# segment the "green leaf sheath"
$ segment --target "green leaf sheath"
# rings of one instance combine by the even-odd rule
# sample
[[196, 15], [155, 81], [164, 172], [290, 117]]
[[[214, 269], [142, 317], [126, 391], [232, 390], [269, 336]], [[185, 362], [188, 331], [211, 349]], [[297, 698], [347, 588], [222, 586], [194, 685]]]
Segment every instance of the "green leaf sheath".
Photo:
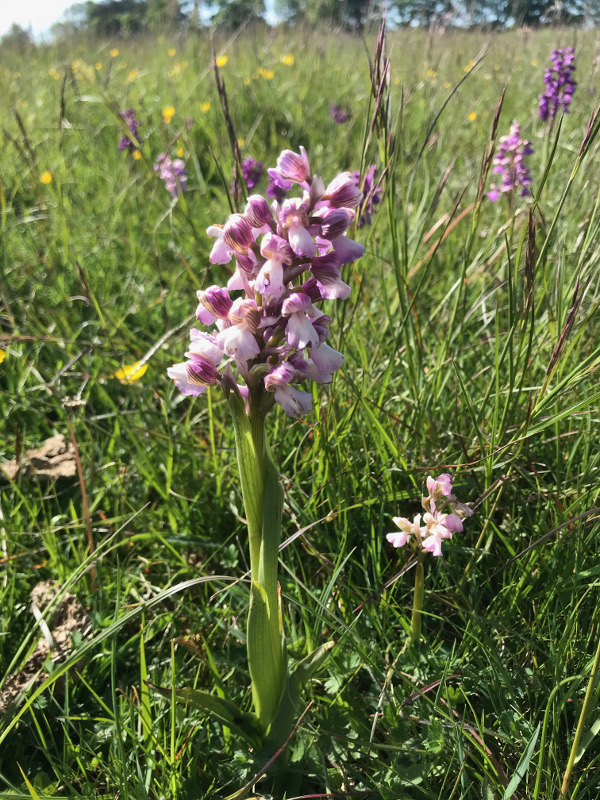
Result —
[[279, 627], [277, 615], [270, 614], [265, 589], [257, 582], [253, 581], [248, 619], [247, 638], [248, 661], [252, 684], [253, 702], [263, 730], [266, 731], [274, 716], [282, 694], [285, 678], [285, 664], [281, 644], [281, 635], [277, 639], [273, 633], [274, 626]]
[[266, 480], [264, 500], [262, 536], [259, 566], [259, 581], [265, 590], [270, 619], [271, 648], [276, 655], [280, 666], [279, 686], [282, 691], [285, 680], [286, 666], [286, 653], [283, 636], [283, 626], [280, 597], [278, 587], [278, 569], [279, 547], [281, 539], [281, 525], [283, 509], [283, 493], [279, 480], [279, 475], [272, 461], [267, 458]]
[[264, 732], [269, 727], [280, 701], [286, 680], [286, 658], [278, 586], [278, 563], [283, 505], [283, 495], [277, 470], [267, 454], [264, 430], [264, 418], [258, 402], [251, 402], [250, 416], [246, 413], [245, 404], [236, 392], [230, 394], [230, 404], [234, 421], [236, 444], [244, 505], [248, 526], [252, 583], [247, 635], [248, 661], [252, 684], [253, 703]]

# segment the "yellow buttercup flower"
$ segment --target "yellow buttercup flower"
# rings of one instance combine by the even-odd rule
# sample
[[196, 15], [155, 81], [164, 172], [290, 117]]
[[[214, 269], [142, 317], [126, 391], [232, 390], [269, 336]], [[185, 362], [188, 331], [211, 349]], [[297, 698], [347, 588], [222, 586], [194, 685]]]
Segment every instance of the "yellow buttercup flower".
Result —
[[167, 107], [163, 109], [162, 114], [164, 122], [168, 125], [171, 121], [175, 113], [175, 108], [171, 106], [172, 107]]
[[217, 67], [224, 67], [227, 63], [229, 58], [225, 55], [216, 58], [216, 63]]
[[41, 174], [40, 179], [41, 183], [46, 185], [51, 183], [53, 179], [53, 177], [50, 171], [46, 170]]
[[4, 360], [6, 356], [6, 351], [0, 348], [0, 362], [1, 364]]
[[265, 70], [267, 69], [263, 70], [262, 75], [265, 80], [269, 80], [273, 78], [274, 76], [274, 71], [272, 70]]
[[283, 56], [281, 60], [284, 65], [289, 66], [293, 65], [295, 60], [293, 55], [291, 54], [287, 54]]
[[238, 147], [242, 148], [244, 145], [245, 144], [245, 140], [242, 138], [238, 138], [237, 141]]
[[97, 62], [95, 65], [95, 69], [98, 71], [100, 71], [102, 68], [102, 64], [101, 62]]
[[451, 83], [449, 82], [445, 82], [444, 84], [444, 88], [447, 89], [451, 88]]
[[180, 158], [182, 158], [184, 155], [184, 148], [182, 147], [178, 147], [176, 151], [176, 155]]
[[115, 48], [114, 48], [110, 50], [110, 55], [113, 59], [114, 58], [118, 57], [119, 53], [119, 50]]
[[112, 377], [117, 379], [124, 384], [129, 384], [140, 379], [146, 373], [148, 366], [147, 362], [143, 364], [139, 361], [131, 365], [125, 365], [116, 371]]
[[134, 160], [140, 160], [142, 156], [140, 151], [136, 149], [133, 150], [132, 156]]
[[175, 56], [176, 52], [176, 50], [175, 48], [170, 48], [168, 51], [169, 58]]
[[206, 101], [206, 102], [201, 103], [200, 107], [201, 111], [205, 113], [209, 111], [211, 107], [211, 106], [210, 102]]
[[243, 80], [244, 85], [249, 85], [251, 81], [251, 80], [247, 75]]
[[55, 68], [51, 68], [48, 72], [49, 75], [55, 80], [59, 80], [60, 76], [58, 72]]
[[137, 78], [139, 73], [138, 72], [137, 70], [133, 70], [129, 73], [128, 77], [128, 81], [132, 81], [136, 79]]
[[475, 111], [471, 111], [468, 115], [468, 120], [470, 121], [474, 121], [477, 117], [477, 112]]

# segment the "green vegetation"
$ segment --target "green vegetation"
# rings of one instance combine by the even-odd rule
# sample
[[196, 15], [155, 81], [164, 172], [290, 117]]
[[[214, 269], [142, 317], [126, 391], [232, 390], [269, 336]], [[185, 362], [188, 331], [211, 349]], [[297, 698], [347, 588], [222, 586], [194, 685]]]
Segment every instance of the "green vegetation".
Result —
[[[310, 701], [287, 748], [290, 769], [284, 788], [265, 775], [251, 795], [490, 800], [559, 798], [586, 692], [588, 713], [575, 755], [568, 797], [596, 800], [600, 784], [595, 653], [600, 637], [598, 603], [600, 423], [598, 418], [600, 178], [596, 122], [580, 150], [596, 98], [595, 32], [551, 31], [501, 34], [487, 45], [483, 35], [416, 31], [391, 34], [391, 113], [386, 128], [367, 140], [372, 112], [368, 60], [373, 48], [351, 37], [250, 32], [216, 43], [241, 152], [273, 166], [281, 149], [306, 147], [314, 171], [327, 176], [391, 159], [374, 225], [355, 232], [367, 252], [344, 276], [353, 294], [344, 304], [332, 304], [332, 344], [347, 357], [332, 385], [314, 393], [315, 411], [297, 422], [276, 408], [266, 425], [285, 494], [281, 584], [290, 649], [299, 658], [330, 639], [337, 644], [309, 689]], [[248, 557], [231, 417], [219, 391], [192, 400], [175, 390], [165, 368], [183, 358], [199, 287], [222, 282], [223, 269], [207, 261], [213, 241], [203, 231], [230, 214], [231, 149], [213, 78], [209, 41], [193, 37], [98, 42], [73, 39], [57, 46], [3, 51], [0, 201], [0, 344], [1, 460], [19, 458], [57, 433], [76, 444], [79, 472], [49, 481], [26, 466], [0, 485], [0, 798], [219, 798], [251, 786], [265, 763], [242, 736], [193, 707], [173, 702], [180, 689], [209, 691], [250, 710], [245, 642]], [[438, 559], [426, 558], [421, 641], [408, 648], [413, 597], [413, 553], [387, 545], [393, 516], [418, 514], [425, 478], [451, 471], [458, 495], [476, 510]], [[502, 199], [492, 205], [478, 189], [503, 86], [508, 85], [496, 133], [503, 136], [516, 118], [536, 151], [529, 159], [535, 200], [519, 199], [513, 222]], [[569, 114], [549, 132], [537, 119], [537, 101], [551, 49], [576, 45], [579, 85]], [[30, 608], [30, 591], [48, 579], [78, 599], [81, 624], [46, 665], [36, 649], [56, 623], [40, 626]], [[175, 204], [153, 167], [159, 153], [179, 151], [187, 166], [188, 190]], [[128, 107], [138, 112], [141, 158], [117, 149]], [[148, 371], [128, 383], [114, 374], [142, 360]], [[334, 103], [350, 111], [349, 121], [337, 126], [329, 111]]]

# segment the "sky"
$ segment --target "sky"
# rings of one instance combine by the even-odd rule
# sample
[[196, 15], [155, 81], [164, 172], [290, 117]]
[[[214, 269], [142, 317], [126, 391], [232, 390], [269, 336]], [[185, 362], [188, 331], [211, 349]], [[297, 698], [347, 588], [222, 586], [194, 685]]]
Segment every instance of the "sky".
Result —
[[58, 21], [66, 9], [77, 0], [0, 0], [0, 36], [7, 32], [14, 22], [26, 29], [32, 28], [34, 35], [38, 36], [49, 30], [52, 24]]
[[[60, 20], [65, 10], [79, 0], [0, 0], [0, 36], [4, 35], [14, 23], [26, 29], [31, 28], [36, 39], [48, 32], [53, 24]], [[273, 15], [273, 0], [267, 0], [266, 4], [268, 21]]]

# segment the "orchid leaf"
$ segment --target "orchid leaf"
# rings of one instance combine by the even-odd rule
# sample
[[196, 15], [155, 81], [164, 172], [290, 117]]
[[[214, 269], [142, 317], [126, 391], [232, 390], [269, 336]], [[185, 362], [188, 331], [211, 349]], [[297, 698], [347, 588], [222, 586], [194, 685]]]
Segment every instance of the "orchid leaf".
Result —
[[[253, 702], [263, 730], [267, 729], [274, 716], [281, 698], [285, 678], [281, 636], [274, 636], [273, 631], [273, 623], [264, 587], [256, 581], [252, 581], [251, 594], [247, 633], [248, 664], [252, 681]], [[272, 613], [278, 613], [275, 608]]]
[[[175, 689], [175, 698], [182, 704], [190, 704], [208, 714], [221, 723], [240, 735], [255, 747], [260, 741], [260, 732], [256, 716], [251, 713], [241, 711], [231, 702], [210, 693], [195, 689]], [[149, 687], [169, 700], [174, 696], [171, 688], [161, 687], [148, 683]]]
[[274, 748], [278, 748], [286, 741], [293, 729], [299, 706], [302, 692], [307, 684], [320, 667], [335, 644], [332, 640], [314, 650], [297, 664], [289, 676], [275, 716], [267, 734], [267, 744]]
[[279, 551], [281, 536], [281, 523], [283, 511], [283, 493], [280, 483], [278, 471], [271, 460], [267, 458], [266, 478], [265, 482], [260, 557], [258, 580], [265, 589], [271, 613], [274, 605], [278, 607], [277, 596], [277, 578]]

